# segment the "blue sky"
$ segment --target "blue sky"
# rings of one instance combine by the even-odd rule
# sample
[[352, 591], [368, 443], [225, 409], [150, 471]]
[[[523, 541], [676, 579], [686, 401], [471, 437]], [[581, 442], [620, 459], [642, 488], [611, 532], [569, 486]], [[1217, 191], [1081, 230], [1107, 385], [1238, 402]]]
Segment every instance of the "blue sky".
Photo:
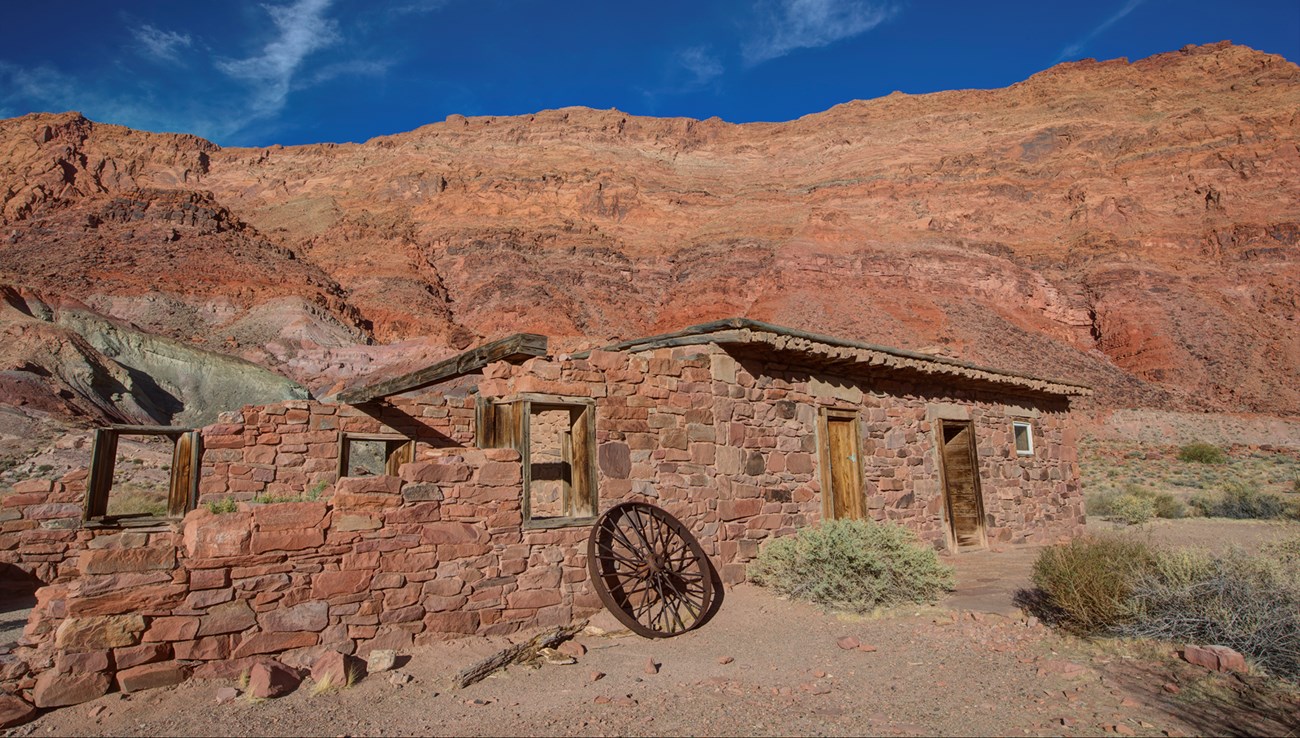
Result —
[[649, 2], [506, 0], [228, 0], [207, 4], [146, 0], [119, 3], [61, 0], [57, 13], [41, 3], [13, 3], [0, 30], [0, 118], [40, 111], [79, 110], [93, 119], [150, 130], [192, 132], [224, 145], [260, 145], [362, 140], [442, 120], [449, 114], [512, 115], [575, 104], [659, 116], [720, 117], [728, 121], [789, 120], [847, 101], [890, 94], [1007, 86], [1062, 60], [1142, 56], [1227, 39], [1300, 61], [1300, 3], [1295, 0], [1095, 0], [1083, 3], [830, 0], [656, 0]]

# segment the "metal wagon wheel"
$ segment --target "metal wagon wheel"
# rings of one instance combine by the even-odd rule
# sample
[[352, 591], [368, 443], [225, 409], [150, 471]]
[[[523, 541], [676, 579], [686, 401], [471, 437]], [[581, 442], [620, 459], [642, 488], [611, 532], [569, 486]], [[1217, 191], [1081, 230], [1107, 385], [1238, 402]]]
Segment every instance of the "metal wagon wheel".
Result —
[[660, 638], [678, 635], [698, 626], [706, 616], [714, 599], [710, 565], [697, 540], [681, 522], [660, 508], [640, 502], [626, 502], [610, 508], [594, 525], [588, 541], [588, 564], [592, 582], [603, 604], [621, 622], [634, 632], [645, 637]]

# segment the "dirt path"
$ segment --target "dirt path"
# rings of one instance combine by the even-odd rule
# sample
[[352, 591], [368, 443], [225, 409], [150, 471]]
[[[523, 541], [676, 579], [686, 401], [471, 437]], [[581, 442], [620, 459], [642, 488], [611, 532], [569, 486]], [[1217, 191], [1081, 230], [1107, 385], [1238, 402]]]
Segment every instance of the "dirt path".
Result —
[[[313, 695], [309, 684], [276, 701], [215, 704], [218, 682], [191, 682], [174, 689], [105, 697], [92, 703], [53, 712], [13, 732], [17, 735], [371, 735], [461, 734], [592, 735], [690, 734], [1075, 735], [1114, 733], [1128, 735], [1283, 734], [1300, 728], [1300, 699], [1284, 704], [1249, 677], [1244, 681], [1183, 664], [1158, 648], [1125, 652], [1063, 637], [1016, 619], [926, 607], [899, 610], [878, 618], [835, 616], [803, 604], [779, 600], [758, 588], [743, 586], [729, 592], [719, 616], [705, 628], [675, 639], [654, 642], [632, 636], [579, 638], [591, 650], [573, 666], [516, 667], [462, 691], [449, 691], [445, 685], [453, 671], [483, 654], [487, 644], [464, 641], [416, 651], [402, 670], [414, 680], [398, 688], [385, 673], [372, 675], [346, 691]], [[876, 650], [845, 650], [836, 641], [850, 635]], [[1242, 709], [1242, 691], [1258, 704]], [[650, 659], [661, 665], [655, 674], [646, 667]], [[1293, 726], [1282, 722], [1290, 710]]]

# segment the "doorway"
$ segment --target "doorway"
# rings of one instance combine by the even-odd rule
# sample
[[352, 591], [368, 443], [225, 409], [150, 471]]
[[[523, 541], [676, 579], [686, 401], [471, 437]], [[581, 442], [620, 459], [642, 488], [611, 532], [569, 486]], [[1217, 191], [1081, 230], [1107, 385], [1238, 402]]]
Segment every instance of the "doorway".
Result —
[[862, 519], [864, 515], [858, 422], [856, 413], [828, 411], [822, 417], [822, 440], [821, 444], [824, 516], [828, 519]]
[[978, 474], [977, 454], [973, 426], [969, 421], [941, 420], [940, 424], [942, 475], [950, 536], [956, 548], [983, 547], [986, 543], [983, 506]]

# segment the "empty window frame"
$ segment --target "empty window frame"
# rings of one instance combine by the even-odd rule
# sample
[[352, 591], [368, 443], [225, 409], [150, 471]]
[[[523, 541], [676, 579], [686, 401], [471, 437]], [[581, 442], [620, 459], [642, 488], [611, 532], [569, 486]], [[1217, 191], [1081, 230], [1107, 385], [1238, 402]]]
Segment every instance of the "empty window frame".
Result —
[[190, 429], [155, 426], [114, 425], [95, 429], [90, 472], [82, 514], [86, 521], [107, 525], [150, 525], [161, 519], [179, 518], [194, 507], [197, 499], [203, 438], [199, 432]]
[[1033, 447], [1033, 439], [1032, 424], [1028, 422], [1013, 422], [1013, 433], [1015, 449], [1018, 456], [1032, 456], [1034, 452]]
[[345, 433], [340, 436], [339, 466], [338, 477], [388, 476], [397, 476], [401, 465], [414, 461], [416, 440], [395, 434], [367, 434]]
[[520, 452], [522, 463], [522, 513], [525, 527], [549, 527], [590, 523], [597, 513], [599, 505], [595, 465], [595, 403], [591, 399], [528, 394], [505, 401], [482, 401], [478, 415], [478, 436], [481, 447], [512, 447]]

